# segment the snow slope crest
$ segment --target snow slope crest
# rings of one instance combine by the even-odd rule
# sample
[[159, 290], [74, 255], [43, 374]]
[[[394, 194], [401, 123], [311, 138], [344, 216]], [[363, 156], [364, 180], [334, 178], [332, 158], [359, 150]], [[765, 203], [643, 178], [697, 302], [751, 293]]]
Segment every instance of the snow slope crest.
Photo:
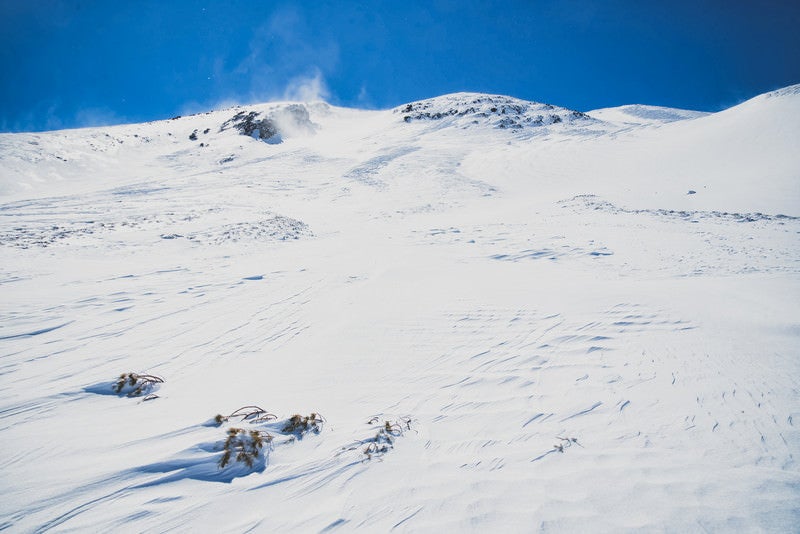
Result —
[[796, 84], [794, 85], [788, 86], [777, 90], [766, 93], [763, 96], [766, 98], [770, 98], [790, 96], [795, 96], [800, 95], [800, 84]]
[[694, 119], [706, 116], [709, 114], [704, 112], [657, 106], [636, 104], [632, 105], [625, 105], [617, 107], [599, 109], [588, 112], [589, 116], [607, 122], [642, 125], [653, 125]]

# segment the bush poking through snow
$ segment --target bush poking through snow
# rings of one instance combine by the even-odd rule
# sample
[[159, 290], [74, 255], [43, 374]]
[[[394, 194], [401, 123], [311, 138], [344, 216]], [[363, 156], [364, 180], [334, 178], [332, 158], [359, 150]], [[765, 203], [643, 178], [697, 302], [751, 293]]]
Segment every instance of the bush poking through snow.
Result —
[[281, 432], [287, 434], [294, 434], [298, 439], [302, 439], [303, 435], [309, 432], [313, 432], [317, 434], [321, 431], [322, 426], [324, 422], [324, 418], [319, 413], [312, 413], [308, 416], [303, 416], [296, 414], [292, 416], [286, 421], [281, 429]]
[[113, 391], [118, 394], [126, 393], [128, 397], [137, 397], [142, 395], [146, 395], [146, 401], [155, 398], [152, 393], [157, 384], [163, 383], [164, 379], [155, 375], [131, 373], [122, 373], [112, 387]]
[[365, 440], [366, 446], [362, 451], [366, 458], [366, 460], [371, 460], [376, 455], [382, 455], [394, 448], [394, 435], [383, 427], [381, 427], [373, 438]]
[[219, 426], [233, 418], [238, 418], [242, 421], [248, 422], [252, 424], [271, 421], [277, 419], [277, 416], [257, 406], [252, 405], [242, 407], [236, 410], [226, 417], [218, 413], [214, 418], [214, 423]]
[[[250, 405], [239, 408], [227, 416], [219, 414], [206, 424], [206, 426], [220, 426], [232, 419], [238, 419], [240, 423], [247, 423], [255, 425], [260, 425], [260, 429], [247, 430], [242, 428], [231, 427], [226, 430], [227, 438], [223, 443], [217, 443], [215, 449], [223, 451], [217, 463], [220, 470], [235, 462], [244, 464], [249, 470], [263, 466], [263, 462], [257, 462], [261, 458], [266, 458], [263, 450], [266, 446], [268, 451], [272, 451], [276, 444], [286, 444], [302, 438], [306, 433], [311, 432], [318, 434], [321, 430], [325, 420], [319, 413], [312, 413], [308, 416], [294, 415], [288, 419], [278, 421], [277, 416], [256, 405]], [[276, 436], [280, 441], [275, 441]]]
[[[388, 420], [384, 420], [384, 430], [395, 436], [403, 435], [402, 434], [404, 430], [411, 430], [411, 418], [406, 416], [392, 422]], [[368, 424], [374, 425], [380, 422], [380, 418], [376, 416], [368, 421]]]
[[380, 418], [376, 416], [368, 421], [368, 425], [373, 425], [378, 427], [376, 434], [372, 437], [356, 442], [353, 446], [347, 447], [343, 450], [353, 450], [358, 448], [364, 456], [364, 461], [368, 461], [385, 454], [394, 448], [394, 443], [397, 438], [403, 435], [406, 430], [411, 430], [411, 417], [404, 417], [396, 421], [384, 420], [381, 425]]
[[252, 468], [256, 461], [262, 453], [262, 450], [266, 444], [271, 451], [272, 446], [273, 436], [267, 432], [255, 430], [246, 431], [240, 428], [229, 428], [227, 432], [228, 436], [223, 445], [223, 453], [218, 462], [219, 469], [224, 468], [231, 463], [232, 458], [237, 462], [243, 462], [248, 468]]
[[259, 424], [263, 430], [258, 429], [250, 430], [234, 427], [226, 429], [227, 437], [223, 444], [217, 444], [217, 449], [223, 451], [217, 463], [220, 470], [235, 462], [244, 464], [250, 471], [256, 466], [259, 458], [265, 457], [264, 448], [267, 447], [267, 452], [273, 450], [275, 443], [275, 436], [281, 437], [280, 444], [289, 443], [302, 438], [304, 434], [310, 432], [319, 433], [325, 420], [319, 413], [312, 413], [308, 416], [294, 415], [288, 419], [281, 421], [277, 421], [277, 416], [255, 405], [242, 406], [227, 416], [219, 414], [206, 425], [220, 426], [232, 419], [238, 418], [241, 423]]

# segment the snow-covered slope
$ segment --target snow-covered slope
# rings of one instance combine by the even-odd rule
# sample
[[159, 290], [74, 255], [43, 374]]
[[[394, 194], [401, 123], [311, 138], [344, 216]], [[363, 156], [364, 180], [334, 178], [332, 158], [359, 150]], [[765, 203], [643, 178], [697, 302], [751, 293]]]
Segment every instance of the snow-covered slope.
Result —
[[586, 114], [589, 116], [607, 122], [624, 124], [643, 125], [651, 125], [693, 119], [708, 115], [708, 113], [689, 110], [642, 105], [627, 105], [611, 108], [605, 108], [591, 111]]
[[[480, 176], [503, 169], [503, 175], [513, 177], [506, 185], [510, 188], [527, 188], [524, 194], [547, 195], [555, 199], [591, 192], [625, 209], [666, 209], [686, 211], [713, 211], [737, 213], [757, 212], [800, 216], [800, 152], [797, 148], [800, 137], [800, 96], [793, 86], [782, 91], [763, 95], [724, 111], [691, 120], [668, 123], [656, 128], [609, 129], [609, 135], [588, 139], [580, 143], [531, 143], [496, 153], [476, 155], [464, 164], [471, 176]], [[518, 176], [540, 176], [541, 180], [519, 181]], [[548, 181], [547, 187], [542, 187], [541, 179]]]
[[793, 531], [799, 522], [800, 300], [800, 96], [796, 85], [715, 114], [671, 122], [648, 111], [640, 122], [593, 111], [593, 117], [551, 106], [496, 96], [458, 93], [384, 111], [357, 111], [322, 104], [276, 103], [230, 109], [146, 124], [31, 134], [0, 135], [0, 430], [5, 453], [0, 463], [0, 528], [12, 531], [419, 531]]

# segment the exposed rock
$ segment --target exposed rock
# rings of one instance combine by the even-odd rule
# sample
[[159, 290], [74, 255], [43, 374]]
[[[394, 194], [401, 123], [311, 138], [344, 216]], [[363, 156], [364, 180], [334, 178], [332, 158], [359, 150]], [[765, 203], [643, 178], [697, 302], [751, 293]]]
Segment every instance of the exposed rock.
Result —
[[232, 127], [237, 129], [240, 133], [272, 144], [282, 142], [284, 136], [310, 134], [316, 132], [316, 126], [310, 119], [309, 113], [305, 106], [298, 104], [289, 104], [273, 111], [269, 116], [261, 118], [261, 113], [254, 111], [240, 111], [231, 118], [223, 123], [220, 129], [220, 132]]
[[457, 93], [436, 98], [410, 103], [395, 109], [394, 112], [403, 115], [403, 120], [408, 123], [415, 121], [434, 121], [448, 119], [465, 127], [474, 124], [487, 124], [500, 129], [517, 129], [550, 125], [564, 122], [571, 123], [578, 121], [595, 122], [592, 118], [582, 112], [570, 110], [546, 104], [525, 101], [509, 97], [466, 93]]
[[275, 139], [279, 134], [277, 127], [273, 121], [268, 118], [258, 119], [260, 113], [254, 111], [248, 112], [244, 111], [240, 111], [222, 125], [220, 131], [223, 131], [231, 127], [235, 128], [243, 135], [251, 136], [253, 138], [267, 141]]

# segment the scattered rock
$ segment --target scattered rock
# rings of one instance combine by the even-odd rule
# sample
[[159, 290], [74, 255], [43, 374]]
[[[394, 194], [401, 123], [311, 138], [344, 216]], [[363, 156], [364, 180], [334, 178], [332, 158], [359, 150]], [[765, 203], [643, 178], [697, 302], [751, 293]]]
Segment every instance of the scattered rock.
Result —
[[594, 122], [594, 119], [583, 113], [542, 103], [530, 102], [509, 97], [464, 93], [460, 93], [407, 104], [393, 111], [402, 115], [406, 123], [417, 121], [436, 121], [448, 118], [456, 121], [463, 118], [464, 126], [485, 123], [499, 129], [520, 129], [528, 127], [538, 127], [561, 123], [571, 123], [577, 121]]

